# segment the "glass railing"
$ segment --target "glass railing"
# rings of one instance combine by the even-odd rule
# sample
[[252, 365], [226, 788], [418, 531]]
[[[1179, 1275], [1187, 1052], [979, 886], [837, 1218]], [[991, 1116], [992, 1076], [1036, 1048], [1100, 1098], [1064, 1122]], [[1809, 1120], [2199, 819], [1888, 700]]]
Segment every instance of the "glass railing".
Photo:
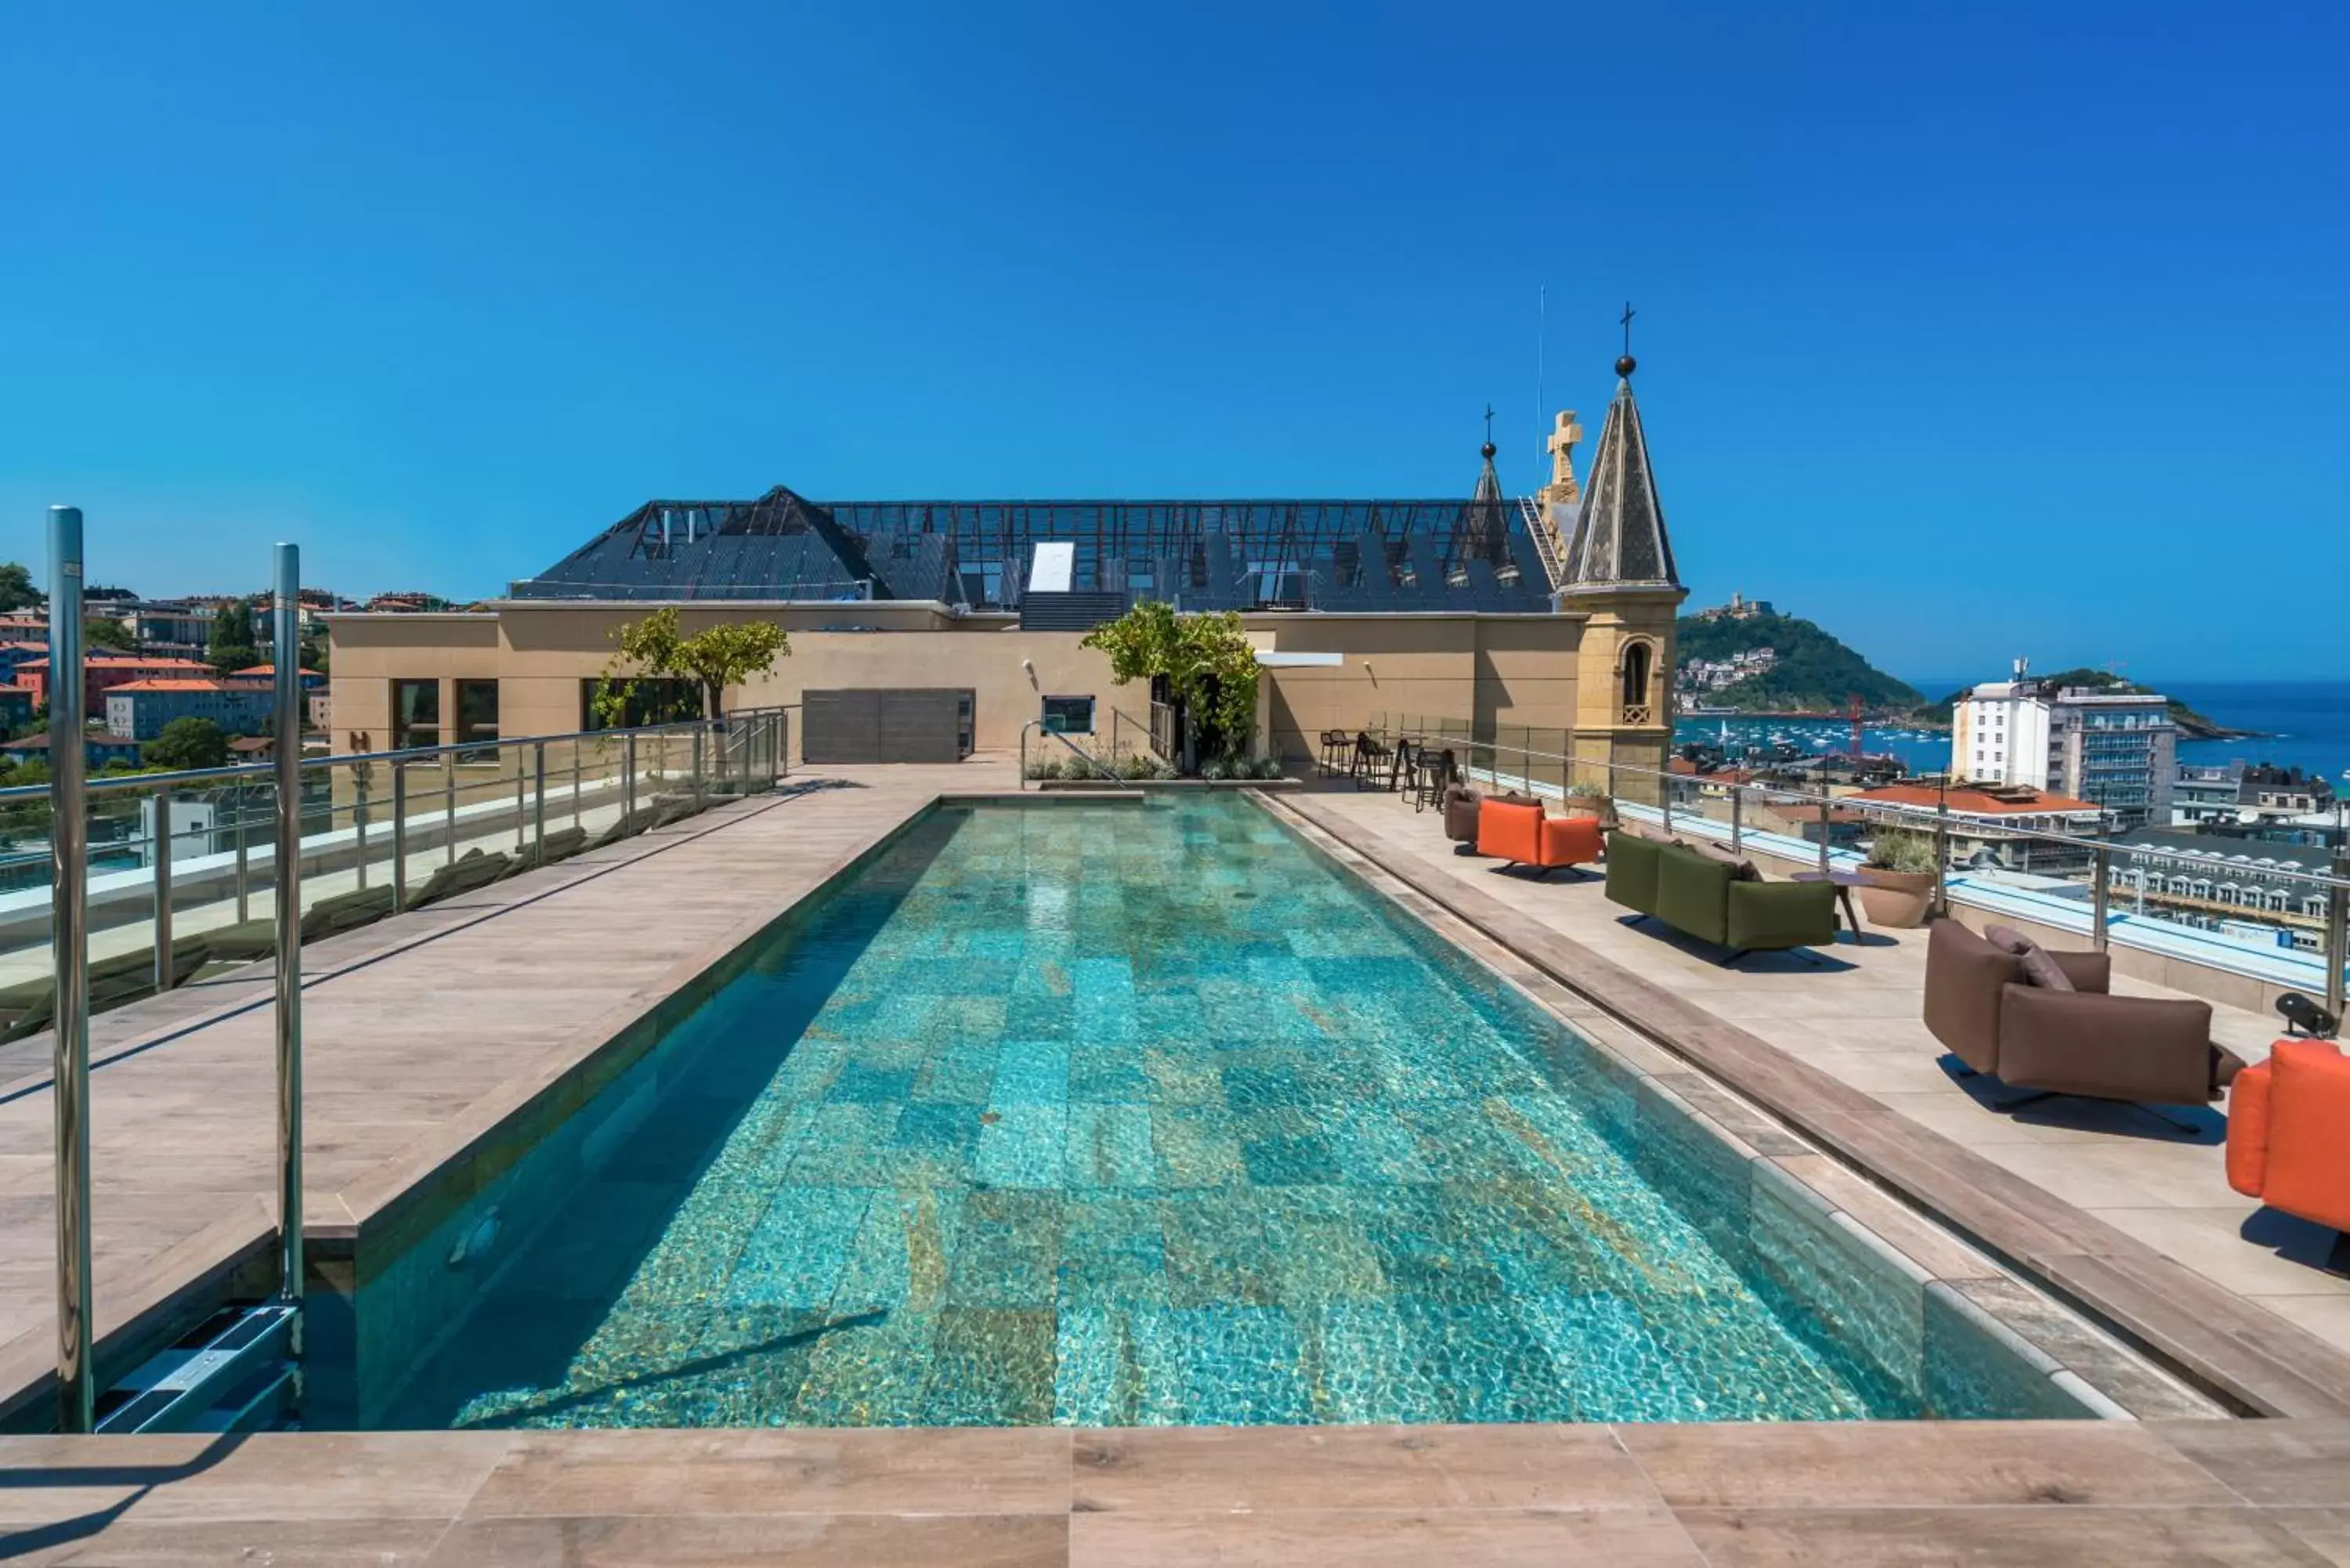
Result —
[[[429, 906], [496, 880], [687, 816], [721, 799], [771, 790], [788, 772], [790, 725], [782, 710], [751, 710], [718, 721], [559, 734], [372, 753], [306, 755], [300, 766], [298, 895], [305, 941], [337, 933], [392, 913]], [[93, 1012], [274, 953], [279, 880], [276, 860], [278, 785], [272, 763], [206, 770], [89, 776], [83, 799], [88, 973]], [[0, 789], [0, 1041], [46, 1027], [52, 992], [53, 790], [38, 785]]]
[[[1929, 846], [1937, 878], [1936, 903], [1955, 901], [2085, 933], [2100, 947], [2114, 941], [2324, 996], [2339, 1017], [2350, 960], [2350, 876], [2283, 864], [2257, 867], [2211, 855], [2006, 824], [1932, 806], [1887, 802], [1727, 770], [1701, 775], [1575, 756], [1569, 731], [1495, 723], [1481, 729], [1451, 716], [1383, 713], [1374, 736], [1452, 753], [1470, 782], [1600, 807], [1691, 836], [1719, 839], [1742, 851], [1824, 869], [1856, 869], [1888, 834], [1913, 833]], [[2227, 855], [2260, 858], [2257, 843], [2230, 839]]]

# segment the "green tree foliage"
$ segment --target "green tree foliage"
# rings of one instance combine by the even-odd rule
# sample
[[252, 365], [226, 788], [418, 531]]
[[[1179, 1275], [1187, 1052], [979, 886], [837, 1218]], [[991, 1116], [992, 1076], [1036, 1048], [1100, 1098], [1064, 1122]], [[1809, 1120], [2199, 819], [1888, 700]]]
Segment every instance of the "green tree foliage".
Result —
[[249, 601], [236, 600], [222, 605], [215, 612], [209, 629], [206, 659], [217, 673], [225, 674], [260, 662], [255, 642], [252, 607]]
[[614, 634], [619, 649], [601, 679], [595, 701], [600, 717], [608, 726], [619, 722], [637, 681], [655, 677], [693, 682], [703, 692], [705, 715], [722, 717], [724, 688], [772, 670], [776, 658], [789, 656], [788, 638], [779, 624], [761, 621], [721, 623], [687, 637], [681, 632], [678, 611], [674, 607], [659, 609], [641, 621], [623, 624]]
[[1259, 678], [1253, 648], [1235, 612], [1179, 614], [1160, 600], [1137, 603], [1122, 617], [1095, 628], [1080, 643], [1107, 655], [1113, 681], [1122, 685], [1138, 679], [1165, 678], [1175, 701], [1204, 735], [1202, 750], [1214, 759], [1244, 756], [1254, 731]]
[[101, 617], [89, 617], [84, 620], [84, 645], [88, 649], [124, 652], [136, 652], [136, 642], [129, 628], [121, 621]]
[[223, 767], [228, 761], [227, 737], [219, 725], [210, 719], [190, 716], [171, 720], [154, 740], [145, 742], [140, 751], [141, 761], [147, 767], [179, 770]]
[[1877, 668], [1812, 621], [1772, 613], [1742, 619], [1682, 617], [1677, 623], [1678, 657], [1683, 665], [1698, 659], [1721, 660], [1738, 653], [1768, 647], [1778, 656], [1770, 669], [1726, 687], [1711, 698], [1728, 707], [1754, 711], [1830, 712], [1840, 709], [1856, 694], [1870, 710], [1910, 710], [1924, 701], [1920, 692]]
[[13, 613], [36, 607], [43, 603], [43, 597], [34, 584], [29, 569], [20, 562], [0, 563], [0, 613]]

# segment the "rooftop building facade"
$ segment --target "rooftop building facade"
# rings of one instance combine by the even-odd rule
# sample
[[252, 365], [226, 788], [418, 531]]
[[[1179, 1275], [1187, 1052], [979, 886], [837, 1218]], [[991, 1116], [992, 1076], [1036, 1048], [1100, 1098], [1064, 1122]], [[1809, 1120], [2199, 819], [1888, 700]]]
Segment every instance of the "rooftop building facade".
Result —
[[1674, 618], [1686, 590], [1680, 587], [1626, 358], [1585, 486], [1575, 482], [1572, 457], [1581, 429], [1564, 414], [1552, 449], [1557, 473], [1538, 498], [1511, 498], [1501, 488], [1490, 441], [1470, 494], [1448, 499], [813, 500], [780, 484], [752, 499], [648, 500], [499, 599], [469, 611], [335, 615], [332, 689], [338, 747], [566, 731], [594, 724], [588, 696], [610, 665], [615, 630], [656, 606], [678, 606], [687, 631], [723, 620], [774, 619], [790, 634], [792, 655], [728, 701], [743, 706], [798, 701], [806, 691], [952, 688], [969, 694], [975, 746], [1009, 748], [1041, 714], [1093, 711], [1103, 729], [1147, 733], [1148, 693], [1114, 688], [1105, 656], [1081, 646], [1087, 631], [1141, 601], [1239, 615], [1264, 668], [1260, 747], [1288, 758], [1312, 755], [1325, 729], [1361, 730], [1393, 711], [1464, 713], [1486, 739], [1504, 723], [1568, 732], [1578, 756], [1662, 766], [1669, 747]]

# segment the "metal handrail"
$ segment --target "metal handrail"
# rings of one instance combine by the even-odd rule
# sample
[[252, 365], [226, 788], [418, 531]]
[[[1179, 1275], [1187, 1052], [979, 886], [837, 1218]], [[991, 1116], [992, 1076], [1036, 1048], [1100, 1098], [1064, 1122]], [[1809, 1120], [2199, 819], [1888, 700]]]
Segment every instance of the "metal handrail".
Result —
[[1018, 757], [1019, 789], [1024, 793], [1029, 785], [1026, 765], [1028, 734], [1033, 731], [1040, 731], [1058, 741], [1097, 772], [1102, 780], [1118, 787], [1141, 791], [1140, 784], [1118, 776], [1098, 759], [1076, 745], [1063, 732], [1044, 728], [1044, 721], [1038, 718], [1024, 724], [1020, 733]]
[[[479, 753], [505, 747], [613, 740], [628, 736], [691, 732], [723, 726], [738, 717], [756, 717], [776, 710], [740, 710], [721, 719], [675, 722], [664, 724], [559, 732], [362, 753], [331, 753], [300, 755], [297, 764], [300, 769], [328, 768], [363, 763], [416, 762], [460, 753]], [[272, 762], [211, 768], [127, 774], [88, 779], [84, 789], [88, 794], [181, 787], [190, 784], [275, 778], [279, 766]], [[0, 801], [48, 796], [48, 784], [0, 787]]]
[[[1630, 763], [1610, 762], [1605, 765], [1611, 774], [1626, 774], [1741, 794], [1745, 793], [1918, 821], [1926, 825], [1965, 815], [1938, 808], [1835, 795], [1794, 784], [1708, 781], [1697, 775], [1679, 774]], [[2119, 852], [2209, 867], [2209, 860], [2189, 852], [2010, 826], [1964, 816], [1970, 836], [1994, 835], [2066, 846], [2090, 851]], [[1372, 732], [1417, 739], [1441, 739], [1460, 747], [1477, 747], [1586, 768], [1596, 765], [1588, 760], [1498, 741], [1481, 741], [1426, 727], [1383, 724], [1372, 727]], [[2307, 881], [2326, 888], [2350, 889], [2350, 878], [2329, 874], [2281, 867], [2261, 873], [2269, 879]]]

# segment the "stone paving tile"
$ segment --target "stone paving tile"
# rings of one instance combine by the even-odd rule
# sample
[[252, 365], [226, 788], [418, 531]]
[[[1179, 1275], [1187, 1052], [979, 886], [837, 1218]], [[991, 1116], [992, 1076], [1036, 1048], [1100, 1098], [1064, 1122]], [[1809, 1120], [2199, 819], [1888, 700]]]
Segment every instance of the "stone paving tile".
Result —
[[1960, 1563], [1998, 1564], [2000, 1568], [2323, 1568], [2330, 1560], [2279, 1521], [2252, 1511], [2189, 1508], [1904, 1508], [1679, 1511], [1679, 1517], [1711, 1568], [1939, 1568]]
[[2019, 1504], [2228, 1504], [2241, 1501], [2236, 1492], [2151, 1433], [2127, 1422], [1966, 1422], [1883, 1424], [1759, 1424], [1752, 1426], [1621, 1426], [1617, 1429], [1626, 1447], [1672, 1507], [1742, 1509]]
[[1435, 1563], [1456, 1568], [1591, 1562], [1637, 1568], [1707, 1568], [1690, 1537], [1668, 1511], [1656, 1509], [1378, 1511], [1301, 1511], [1251, 1515], [1227, 1512], [1076, 1514], [1070, 1521], [1069, 1562], [1086, 1568], [1155, 1568], [1177, 1563], [1212, 1563], [1231, 1568], [1420, 1568]]

